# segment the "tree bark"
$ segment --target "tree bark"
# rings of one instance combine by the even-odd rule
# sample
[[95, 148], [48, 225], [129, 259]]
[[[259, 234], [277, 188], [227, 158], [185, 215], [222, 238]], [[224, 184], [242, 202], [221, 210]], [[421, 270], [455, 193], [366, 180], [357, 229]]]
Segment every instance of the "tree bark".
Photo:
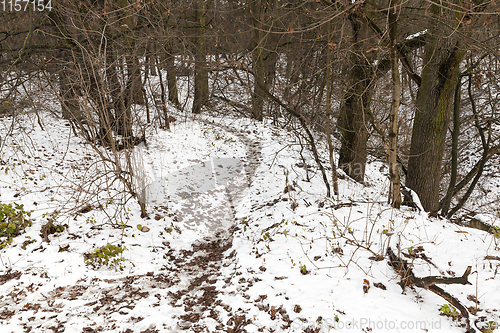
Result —
[[[101, 132], [103, 129], [106, 133], [110, 133], [112, 127], [120, 136], [127, 137], [132, 136], [132, 129], [130, 103], [132, 96], [127, 96], [124, 94], [127, 89], [123, 90], [118, 77], [117, 67], [119, 62], [116, 56], [114, 47], [110, 45], [107, 52], [106, 77], [106, 81], [108, 84], [108, 89], [101, 89], [103, 104], [102, 111], [100, 110], [102, 117], [100, 118], [101, 126]], [[114, 110], [114, 119], [110, 117], [110, 109]], [[105, 96], [108, 91], [109, 96]]]
[[193, 113], [197, 114], [201, 113], [201, 108], [207, 101], [209, 94], [208, 73], [206, 61], [207, 52], [205, 32], [206, 28], [205, 7], [205, 0], [196, 0], [196, 22], [197, 26], [196, 31], [195, 53], [194, 94], [194, 98], [192, 110]]
[[[141, 72], [141, 65], [139, 64], [138, 57], [134, 55], [135, 56], [127, 57], [127, 71], [129, 76], [128, 78], [128, 82], [127, 86], [129, 91], [128, 93], [130, 96], [130, 104], [135, 103], [141, 105], [145, 105], [145, 101], [143, 93], [143, 85]], [[130, 49], [129, 53], [134, 53], [134, 51]]]
[[253, 62], [254, 84], [252, 95], [252, 118], [261, 121], [263, 117], [264, 96], [263, 87], [266, 87], [265, 76], [264, 46], [265, 41], [262, 35], [261, 26], [262, 13], [264, 4], [263, 5], [263, 0], [255, 0], [251, 6], [251, 12], [252, 22], [254, 29], [254, 38], [255, 46], [253, 50]]
[[370, 30], [368, 23], [363, 14], [354, 11], [349, 14], [349, 18], [353, 31], [352, 43], [353, 51], [351, 52], [350, 63], [351, 67], [346, 69], [348, 78], [348, 89], [345, 95], [344, 101], [341, 107], [338, 122], [338, 127], [341, 133], [341, 146], [339, 154], [339, 167], [349, 176], [355, 180], [362, 183], [364, 180], [365, 169], [367, 157], [367, 142], [368, 136], [367, 123], [365, 120], [365, 115], [369, 110], [374, 87], [373, 82], [375, 78], [371, 64], [365, 53], [367, 40]]
[[72, 121], [81, 122], [84, 118], [81, 110], [79, 105], [78, 96], [75, 91], [75, 78], [71, 75], [74, 69], [72, 65], [72, 60], [67, 51], [65, 51], [63, 57], [64, 62], [64, 66], [59, 73], [60, 84], [59, 89], [61, 100], [62, 114], [65, 119]]
[[141, 74], [141, 69], [136, 52], [136, 40], [134, 39], [133, 30], [137, 25], [137, 18], [126, 9], [130, 5], [129, 0], [117, 0], [117, 3], [123, 12], [121, 21], [123, 29], [125, 29], [124, 51], [125, 55], [127, 72], [127, 77], [125, 85], [124, 99], [126, 102], [126, 107], [129, 108], [132, 103], [143, 105], [145, 104], [142, 85], [143, 85]]
[[397, 49], [397, 11], [396, 13], [397, 5], [398, 4], [391, 1], [391, 5], [389, 9], [389, 23], [390, 49], [391, 71], [393, 87], [392, 92], [392, 102], [390, 114], [389, 143], [389, 167], [391, 187], [389, 194], [389, 198], [392, 199], [392, 207], [397, 208], [401, 208], [400, 178], [397, 159], [398, 120], [398, 112], [400, 104], [401, 85]]
[[452, 154], [450, 180], [447, 192], [442, 204], [440, 204], [442, 214], [445, 215], [448, 213], [453, 195], [453, 191], [455, 187], [457, 181], [458, 165], [458, 146], [460, 127], [460, 115], [461, 93], [461, 78], [459, 77], [455, 90], [453, 112], [453, 122], [452, 143], [451, 152]]
[[164, 123], [164, 129], [169, 130], [170, 130], [170, 124], [169, 120], [170, 120], [167, 109], [166, 104], [165, 95], [165, 88], [163, 79], [162, 75], [159, 76], [160, 86], [160, 96], [161, 106], [160, 106], [162, 110]]
[[179, 108], [180, 104], [178, 98], [177, 82], [175, 64], [175, 57], [173, 53], [173, 48], [172, 41], [168, 41], [165, 46], [166, 56], [167, 83], [168, 89], [168, 100]]
[[337, 173], [336, 166], [333, 155], [333, 145], [331, 135], [331, 101], [332, 89], [331, 66], [331, 54], [333, 46], [331, 39], [332, 29], [332, 25], [331, 20], [328, 24], [328, 43], [326, 47], [326, 71], [325, 75], [326, 87], [326, 131], [329, 153], [329, 157], [330, 165], [332, 169], [332, 182], [334, 193], [337, 197], [337, 201], [339, 201], [339, 194]]
[[430, 8], [431, 17], [424, 51], [422, 81], [417, 96], [415, 117], [413, 127], [408, 168], [407, 186], [414, 190], [418, 195], [425, 210], [438, 213], [439, 205], [439, 196], [442, 159], [445, 145], [446, 133], [449, 124], [453, 103], [453, 96], [459, 73], [459, 66], [466, 51], [462, 48], [460, 35], [454, 30], [450, 32], [444, 31], [444, 25], [439, 22], [443, 20], [456, 26], [455, 13], [450, 9], [443, 8], [434, 3]]

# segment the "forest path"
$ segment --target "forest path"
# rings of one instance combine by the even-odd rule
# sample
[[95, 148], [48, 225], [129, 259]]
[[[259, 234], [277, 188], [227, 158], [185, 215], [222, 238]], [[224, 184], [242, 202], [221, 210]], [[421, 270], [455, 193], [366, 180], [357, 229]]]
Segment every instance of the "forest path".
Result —
[[[215, 186], [215, 189], [205, 192], [203, 196], [195, 195], [184, 201], [181, 209], [176, 212], [179, 222], [196, 227], [205, 225], [207, 232], [203, 241], [193, 245], [192, 250], [182, 252], [175, 260], [176, 276], [183, 276], [181, 284], [187, 286], [171, 295], [173, 299], [171, 304], [175, 307], [182, 307], [185, 313], [180, 315], [178, 325], [180, 329], [198, 332], [238, 332], [240, 325], [246, 325], [244, 317], [232, 314], [230, 307], [217, 298], [221, 288], [216, 288], [227, 283], [231, 279], [222, 275], [221, 268], [232, 264], [233, 255], [225, 253], [232, 247], [232, 232], [236, 224], [235, 208], [244, 196], [246, 189], [250, 187], [253, 176], [261, 160], [261, 147], [259, 142], [250, 140], [243, 132], [224, 125], [212, 124], [235, 136], [245, 144], [247, 153], [242, 163], [244, 172], [229, 180], [225, 186]], [[221, 170], [233, 167], [238, 173], [239, 164], [227, 160], [225, 164], [215, 164], [224, 160], [212, 160], [212, 172], [220, 182]], [[219, 316], [219, 312], [223, 311], [229, 313], [229, 320], [223, 320]], [[204, 181], [212, 181], [209, 177]]]
[[211, 157], [207, 160], [201, 161], [197, 164], [169, 175], [164, 187], [169, 187], [164, 195], [176, 202], [175, 214], [179, 222], [186, 228], [196, 230], [205, 240], [224, 239], [231, 236], [230, 230], [233, 226], [235, 221], [235, 209], [245, 194], [245, 190], [250, 187], [254, 173], [261, 160], [261, 147], [259, 142], [250, 140], [243, 132], [229, 126], [213, 123], [209, 126], [214, 126], [236, 137], [246, 146], [246, 158], [215, 158]]
[[[256, 169], [261, 163], [261, 143], [249, 139], [244, 131], [232, 127], [212, 124], [237, 139], [246, 146], [246, 156], [237, 160], [223, 159], [210, 159], [212, 174], [215, 178], [213, 184], [199, 184], [199, 174], [183, 171], [182, 179], [187, 180], [190, 186], [200, 185], [204, 190], [195, 189], [195, 195], [184, 195], [180, 192], [182, 199], [173, 212], [177, 220], [176, 224], [188, 231], [192, 227], [196, 232], [200, 231], [200, 237], [189, 249], [176, 249], [167, 242], [155, 241], [153, 246], [147, 248], [139, 243], [128, 246], [131, 251], [155, 252], [155, 259], [164, 267], [150, 272], [140, 272], [116, 278], [115, 274], [91, 276], [84, 276], [79, 279], [52, 279], [53, 272], [43, 273], [45, 282], [41, 283], [35, 278], [31, 284], [22, 281], [30, 278], [31, 271], [22, 272], [14, 270], [0, 276], [0, 283], [11, 292], [0, 296], [0, 324], [3, 332], [119, 332], [129, 333], [176, 332], [235, 332], [246, 323], [244, 316], [233, 315], [230, 306], [223, 304], [218, 295], [231, 278], [222, 274], [223, 268], [235, 264], [233, 254], [228, 252], [232, 245], [232, 228], [236, 225], [235, 208], [245, 195]], [[71, 275], [70, 265], [66, 274]], [[157, 238], [151, 231], [147, 234]]]

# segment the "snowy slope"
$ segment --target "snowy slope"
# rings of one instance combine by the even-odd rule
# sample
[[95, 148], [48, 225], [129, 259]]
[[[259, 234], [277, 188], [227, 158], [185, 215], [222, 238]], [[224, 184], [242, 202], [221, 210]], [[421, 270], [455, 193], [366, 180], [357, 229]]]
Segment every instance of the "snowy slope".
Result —
[[[387, 169], [383, 162], [373, 161], [367, 165], [367, 187], [341, 178], [339, 200], [326, 198], [324, 184], [311, 156], [304, 152], [311, 182], [306, 181], [306, 173], [294, 135], [268, 124], [230, 117], [219, 118], [206, 115], [193, 119], [180, 115], [169, 131], [150, 131], [148, 144], [136, 153], [144, 168], [149, 194], [149, 219], [141, 219], [137, 201], [121, 194], [120, 187], [103, 190], [97, 195], [81, 195], [82, 189], [91, 193], [99, 188], [87, 181], [103, 176], [96, 151], [74, 136], [65, 122], [50, 115], [42, 115], [44, 130], [40, 130], [33, 114], [20, 117], [2, 149], [2, 164], [0, 172], [0, 202], [17, 203], [32, 211], [33, 225], [0, 251], [0, 322], [3, 332], [173, 332], [180, 331], [233, 332], [388, 332], [464, 332], [463, 323], [440, 315], [440, 308], [448, 302], [430, 291], [419, 288], [402, 290], [398, 284], [400, 278], [388, 263], [386, 251], [389, 246], [409, 262], [418, 278], [431, 275], [447, 277], [460, 276], [471, 265], [470, 285], [444, 285], [443, 288], [472, 310], [471, 321], [499, 322], [500, 305], [498, 276], [500, 241], [492, 235], [479, 230], [461, 227], [406, 207], [395, 211], [386, 202], [388, 188]], [[123, 271], [85, 265], [85, 254], [109, 243], [127, 248], [123, 253]], [[49, 218], [68, 227], [62, 232], [49, 236], [49, 242], [44, 242], [40, 233]], [[12, 123], [12, 118], [0, 118], [2, 138]], [[207, 253], [217, 259], [206, 265], [195, 261]], [[72, 207], [84, 207], [89, 202], [92, 210], [78, 213]], [[204, 248], [205, 241], [220, 246], [220, 250]], [[368, 293], [363, 292], [364, 278], [371, 284]], [[499, 226], [498, 218], [484, 215], [494, 225]], [[294, 189], [284, 193], [288, 184]]]

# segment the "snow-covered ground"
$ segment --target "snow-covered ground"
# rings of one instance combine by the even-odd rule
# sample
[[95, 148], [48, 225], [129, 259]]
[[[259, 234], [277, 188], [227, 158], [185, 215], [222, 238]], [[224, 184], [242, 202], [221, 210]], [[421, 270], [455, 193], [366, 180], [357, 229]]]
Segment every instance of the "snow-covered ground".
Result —
[[[482, 327], [500, 322], [500, 299], [499, 294], [500, 240], [483, 231], [462, 227], [409, 208], [393, 209], [387, 204], [388, 168], [382, 161], [368, 163], [365, 186], [346, 179], [339, 180], [340, 198], [325, 198], [325, 187], [312, 157], [305, 152], [306, 164], [300, 159], [298, 142], [292, 134], [268, 123], [228, 117], [220, 118], [203, 115], [196, 119], [180, 114], [169, 130], [150, 131], [146, 146], [136, 149], [135, 156], [144, 171], [143, 181], [147, 188], [149, 218], [141, 218], [137, 201], [124, 194], [119, 185], [105, 187], [106, 171], [94, 149], [73, 134], [67, 123], [49, 114], [40, 113], [43, 131], [33, 113], [16, 118], [0, 118], [2, 143], [0, 173], [0, 202], [23, 204], [26, 211], [31, 211], [32, 225], [0, 251], [0, 323], [2, 332], [230, 332], [464, 332], [463, 322], [441, 315], [440, 308], [448, 302], [431, 291], [419, 288], [400, 288], [400, 277], [388, 263], [387, 248], [391, 248], [409, 263], [417, 277], [433, 276], [459, 277], [471, 266], [470, 285], [450, 284], [441, 286], [470, 310], [472, 326]], [[108, 244], [124, 247], [122, 270], [86, 265], [89, 253]], [[62, 232], [49, 235], [47, 243], [42, 236], [42, 227], [49, 221], [66, 226]], [[498, 218], [484, 213], [480, 218], [498, 227]], [[364, 279], [370, 283], [368, 293], [363, 291]]]

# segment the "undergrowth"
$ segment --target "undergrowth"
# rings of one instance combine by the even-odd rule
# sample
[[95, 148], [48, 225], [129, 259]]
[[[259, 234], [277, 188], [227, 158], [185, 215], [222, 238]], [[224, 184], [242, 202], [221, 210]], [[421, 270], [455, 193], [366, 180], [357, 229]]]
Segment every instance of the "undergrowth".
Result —
[[123, 265], [125, 261], [122, 255], [127, 248], [119, 245], [118, 246], [107, 243], [109, 244], [96, 249], [91, 253], [84, 253], [85, 260], [85, 264], [90, 266], [94, 269], [98, 269], [102, 267], [106, 267], [110, 270], [123, 271], [124, 267]]
[[5, 204], [0, 202], [0, 248], [5, 248], [9, 244], [11, 244], [14, 237], [18, 236], [24, 232], [25, 228], [32, 226], [32, 221], [28, 218], [31, 216], [31, 212], [24, 211], [24, 205], [15, 203]]

